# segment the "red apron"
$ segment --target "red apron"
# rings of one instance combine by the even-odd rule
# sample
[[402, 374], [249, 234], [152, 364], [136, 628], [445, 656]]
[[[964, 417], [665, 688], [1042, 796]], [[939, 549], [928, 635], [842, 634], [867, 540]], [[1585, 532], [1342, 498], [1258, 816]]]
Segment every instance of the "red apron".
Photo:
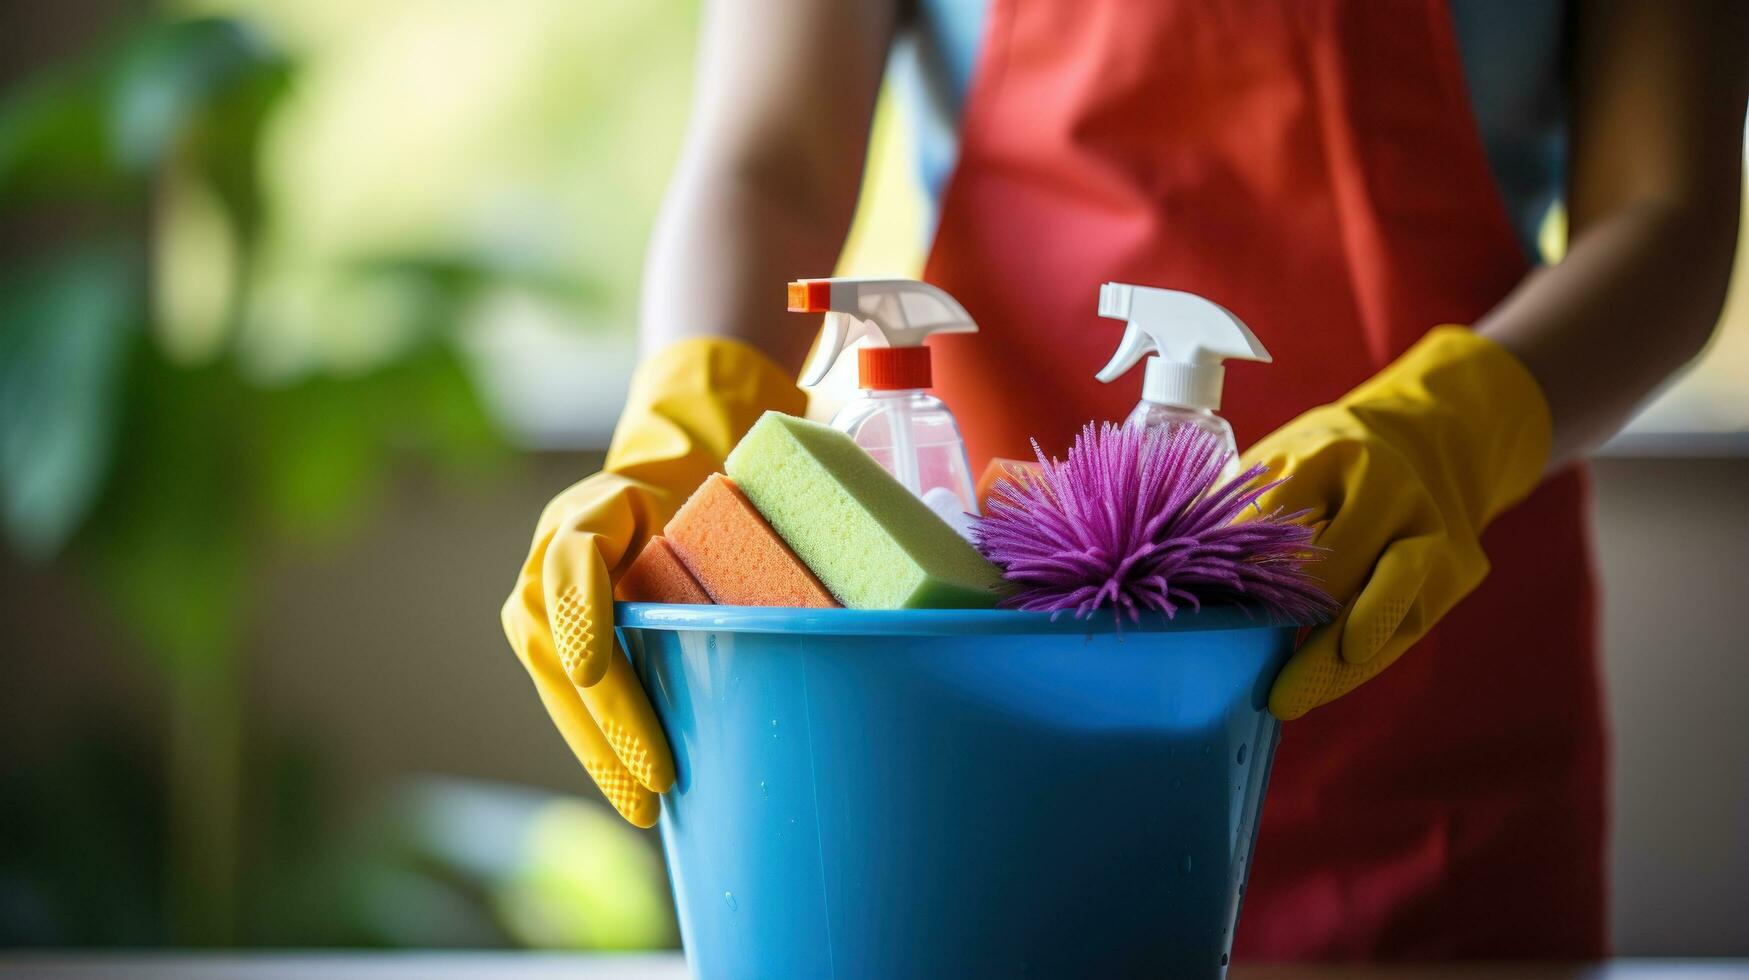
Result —
[[[934, 337], [936, 386], [958, 412], [976, 468], [992, 455], [1027, 457], [1030, 437], [1059, 454], [1085, 419], [1121, 419], [1140, 397], [1141, 371], [1107, 387], [1092, 378], [1119, 341], [1121, 324], [1095, 317], [1098, 284], [1107, 279], [1194, 291], [1233, 309], [1265, 341], [1276, 363], [1229, 365], [1223, 410], [1244, 446], [1309, 407], [1339, 398], [1441, 322], [1473, 323], [1527, 272], [1471, 119], [1449, 12], [1439, 0], [995, 0], [962, 123], [960, 153], [925, 276], [955, 294], [980, 322], [981, 333]], [[1286, 726], [1268, 797], [1237, 950], [1249, 959], [1595, 956], [1605, 952], [1605, 739], [1597, 665], [1585, 474], [1577, 469], [1555, 476], [1483, 535], [1494, 570], [1486, 582], [1397, 664], [1361, 690]]]

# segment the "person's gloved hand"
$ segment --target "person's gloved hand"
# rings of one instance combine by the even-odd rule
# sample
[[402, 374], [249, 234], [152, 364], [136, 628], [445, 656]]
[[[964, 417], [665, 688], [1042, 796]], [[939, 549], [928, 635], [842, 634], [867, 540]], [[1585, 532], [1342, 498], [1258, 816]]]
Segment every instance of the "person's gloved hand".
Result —
[[528, 671], [549, 714], [575, 755], [615, 808], [637, 827], [652, 827], [658, 816], [657, 795], [671, 788], [675, 772], [669, 748], [647, 698], [625, 656], [616, 650], [612, 621], [613, 583], [652, 534], [658, 533], [682, 502], [712, 473], [743, 434], [768, 408], [801, 415], [806, 398], [786, 372], [751, 347], [727, 339], [701, 338], [673, 344], [645, 362], [636, 373], [602, 471], [566, 489], [545, 507], [516, 585], [502, 610], [502, 621], [511, 646]]
[[1273, 476], [1290, 478], [1261, 501], [1264, 509], [1310, 510], [1309, 520], [1323, 525], [1315, 542], [1329, 550], [1320, 568], [1326, 590], [1345, 605], [1337, 619], [1316, 629], [1279, 674], [1269, 697], [1272, 712], [1287, 721], [1349, 692], [1390, 665], [1484, 578], [1489, 566], [1478, 539], [1485, 524], [1536, 486], [1550, 455], [1552, 421], [1538, 382], [1510, 352], [1463, 327], [1436, 328], [1394, 363], [1336, 403], [1313, 409], [1272, 433], [1242, 455], [1246, 464], [1265, 463]]

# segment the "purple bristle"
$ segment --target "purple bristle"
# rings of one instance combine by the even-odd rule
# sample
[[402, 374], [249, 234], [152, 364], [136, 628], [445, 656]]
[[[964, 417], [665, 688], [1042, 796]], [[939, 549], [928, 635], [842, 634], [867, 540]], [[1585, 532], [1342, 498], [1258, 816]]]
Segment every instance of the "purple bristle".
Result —
[[1340, 607], [1305, 570], [1322, 553], [1311, 542], [1314, 530], [1302, 521], [1306, 513], [1259, 512], [1245, 521], [1236, 520], [1281, 481], [1263, 482], [1266, 468], [1258, 464], [1225, 484], [1218, 481], [1228, 456], [1214, 435], [1187, 425], [1164, 429], [1090, 423], [1080, 432], [1065, 461], [1050, 459], [1033, 443], [1042, 470], [1000, 481], [992, 492], [987, 514], [973, 526], [976, 545], [1020, 590], [1001, 601], [1006, 608], [1072, 613], [1080, 618], [1107, 607], [1136, 620], [1143, 610], [1162, 610], [1171, 618], [1181, 608], [1230, 602], [1283, 621], [1305, 623], [1326, 621]]

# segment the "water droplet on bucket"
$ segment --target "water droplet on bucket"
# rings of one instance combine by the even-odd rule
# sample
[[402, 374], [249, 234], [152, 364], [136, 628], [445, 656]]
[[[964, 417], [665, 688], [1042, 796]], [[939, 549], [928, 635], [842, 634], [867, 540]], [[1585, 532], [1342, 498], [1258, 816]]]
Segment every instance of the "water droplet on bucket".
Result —
[[769, 800], [769, 791], [766, 782], [762, 781], [759, 784], [763, 797]]
[[715, 634], [707, 634], [707, 649], [714, 650], [717, 645], [717, 638]]
[[1202, 754], [1206, 756], [1210, 755], [1212, 751], [1212, 744], [1205, 744], [1202, 748]]
[[1183, 778], [1175, 776], [1171, 781], [1171, 786], [1175, 789], [1182, 788], [1183, 784]]
[[1191, 853], [1187, 851], [1183, 854], [1180, 864], [1180, 872], [1187, 875], [1191, 873], [1193, 869], [1193, 859]]
[[1247, 744], [1242, 743], [1237, 752], [1237, 764], [1244, 765], [1247, 757]]
[[738, 911], [738, 902], [731, 892], [725, 891], [724, 896], [724, 900], [727, 907], [732, 911]]

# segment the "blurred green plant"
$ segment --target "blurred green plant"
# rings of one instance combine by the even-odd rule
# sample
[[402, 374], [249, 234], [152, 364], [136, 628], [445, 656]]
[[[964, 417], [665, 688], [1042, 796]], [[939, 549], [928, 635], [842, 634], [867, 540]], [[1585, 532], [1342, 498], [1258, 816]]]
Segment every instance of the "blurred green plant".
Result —
[[[473, 390], [456, 349], [457, 319], [472, 293], [495, 281], [493, 269], [458, 257], [392, 256], [360, 271], [421, 299], [394, 309], [396, 346], [363, 370], [264, 381], [243, 356], [249, 277], [269, 214], [257, 179], [262, 129], [295, 80], [296, 66], [239, 20], [153, 21], [0, 97], [0, 219], [41, 230], [27, 256], [0, 270], [0, 529], [17, 554], [39, 561], [62, 555], [90, 574], [107, 612], [131, 632], [166, 679], [172, 728], [166, 763], [170, 940], [185, 944], [236, 941], [244, 777], [241, 640], [254, 608], [262, 553], [322, 541], [361, 518], [396, 464], [414, 456], [450, 474], [476, 473], [500, 457], [501, 445]], [[217, 338], [193, 358], [173, 344], [175, 326], [161, 316], [165, 213], [175, 187], [200, 187], [229, 247]]]

